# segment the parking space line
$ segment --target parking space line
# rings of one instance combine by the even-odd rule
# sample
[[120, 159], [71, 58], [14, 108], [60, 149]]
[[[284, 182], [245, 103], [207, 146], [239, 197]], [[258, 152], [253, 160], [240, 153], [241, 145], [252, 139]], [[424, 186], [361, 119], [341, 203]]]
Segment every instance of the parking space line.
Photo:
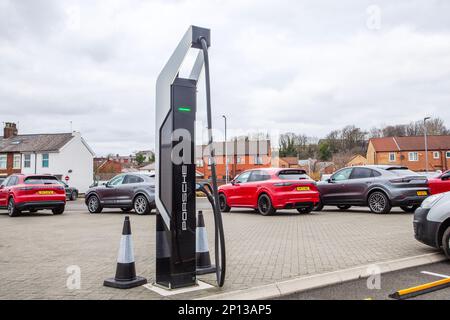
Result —
[[447, 275], [436, 273], [425, 271], [421, 271], [422, 274], [425, 274], [434, 276], [442, 278], [450, 278], [450, 276], [448, 275]]

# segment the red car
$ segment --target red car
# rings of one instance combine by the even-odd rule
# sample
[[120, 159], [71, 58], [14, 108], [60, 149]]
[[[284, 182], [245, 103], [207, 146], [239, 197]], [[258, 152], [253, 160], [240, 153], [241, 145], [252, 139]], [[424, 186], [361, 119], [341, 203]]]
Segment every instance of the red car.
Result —
[[275, 213], [277, 209], [296, 209], [300, 213], [309, 213], [319, 201], [319, 193], [315, 182], [308, 176], [304, 170], [296, 169], [270, 168], [250, 170], [243, 172], [228, 184], [219, 187], [219, 199], [221, 212], [229, 212], [232, 207], [240, 207], [253, 208], [259, 211], [263, 215], [270, 215]]
[[64, 187], [59, 184], [56, 177], [48, 175], [28, 175], [16, 174], [8, 177], [0, 186], [0, 208], [6, 208], [10, 217], [19, 215], [23, 211], [36, 212], [43, 209], [48, 209], [52, 210], [53, 214], [63, 214], [66, 202], [66, 195]]
[[450, 170], [447, 170], [439, 176], [435, 178], [428, 178], [428, 183], [431, 195], [445, 192], [450, 191]]

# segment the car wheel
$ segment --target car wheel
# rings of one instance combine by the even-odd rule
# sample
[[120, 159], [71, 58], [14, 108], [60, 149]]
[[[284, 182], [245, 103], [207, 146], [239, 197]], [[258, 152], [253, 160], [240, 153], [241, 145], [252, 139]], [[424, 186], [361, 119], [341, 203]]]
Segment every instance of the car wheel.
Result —
[[415, 210], [420, 206], [416, 205], [411, 205], [413, 206], [400, 206], [400, 207], [404, 212], [411, 213], [415, 212]]
[[443, 250], [447, 258], [450, 259], [450, 227], [448, 227], [444, 233], [442, 239], [442, 244]]
[[78, 193], [75, 191], [74, 190], [71, 194], [70, 199], [71, 201], [75, 201], [78, 197]]
[[339, 205], [337, 206], [340, 210], [345, 211], [343, 210], [347, 210], [352, 207], [351, 206], [351, 205]]
[[302, 214], [306, 214], [310, 213], [313, 209], [314, 208], [308, 207], [304, 207], [302, 208], [297, 208], [297, 211]]
[[231, 207], [227, 204], [225, 195], [224, 194], [220, 194], [219, 197], [219, 201], [220, 211], [223, 212], [229, 212], [231, 209]]
[[388, 198], [385, 193], [384, 193], [380, 191], [375, 191], [369, 195], [368, 201], [368, 205], [371, 211], [371, 212], [379, 214], [386, 214], [390, 212], [391, 208], [391, 206]]
[[122, 211], [126, 213], [131, 211], [133, 209], [131, 208], [121, 208]]
[[52, 209], [52, 213], [55, 215], [59, 215], [64, 213], [65, 207], [66, 206], [62, 206], [60, 207], [59, 207]]
[[8, 203], [8, 214], [10, 217], [14, 217], [19, 215], [22, 212], [16, 208], [15, 203], [13, 198], [10, 198], [9, 202]]
[[313, 211], [322, 211], [324, 207], [324, 206], [320, 201], [313, 209]]
[[102, 210], [103, 209], [100, 203], [99, 198], [95, 195], [93, 195], [89, 197], [88, 202], [88, 209], [90, 213], [100, 213]]
[[276, 211], [277, 210], [273, 208], [270, 197], [266, 194], [262, 194], [258, 199], [258, 209], [260, 214], [266, 216], [274, 214]]
[[143, 195], [139, 195], [135, 198], [134, 203], [134, 205], [133, 206], [136, 213], [140, 215], [145, 215], [150, 213], [151, 212], [151, 208], [148, 202], [146, 197]]

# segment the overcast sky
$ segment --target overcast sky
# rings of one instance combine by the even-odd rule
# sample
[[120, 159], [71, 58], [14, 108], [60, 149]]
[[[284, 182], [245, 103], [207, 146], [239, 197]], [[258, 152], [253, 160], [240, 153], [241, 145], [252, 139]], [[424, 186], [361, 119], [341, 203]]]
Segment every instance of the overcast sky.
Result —
[[[441, 0], [405, 1], [284, 1], [242, 0], [234, 1], [68, 0], [0, 0], [0, 121], [19, 122], [19, 133], [68, 132], [72, 120], [74, 130], [79, 130], [97, 154], [117, 153], [128, 154], [136, 150], [154, 148], [154, 102], [156, 77], [190, 24], [212, 29], [212, 46], [210, 50], [214, 123], [217, 128], [223, 128], [222, 113], [228, 116], [229, 136], [244, 131], [292, 131], [318, 137], [349, 124], [368, 129], [374, 126], [414, 121], [428, 115], [441, 117], [450, 127], [450, 1]], [[222, 133], [216, 133], [216, 139], [223, 139]], [[205, 108], [200, 96], [200, 110]], [[198, 117], [204, 118], [204, 111]]]

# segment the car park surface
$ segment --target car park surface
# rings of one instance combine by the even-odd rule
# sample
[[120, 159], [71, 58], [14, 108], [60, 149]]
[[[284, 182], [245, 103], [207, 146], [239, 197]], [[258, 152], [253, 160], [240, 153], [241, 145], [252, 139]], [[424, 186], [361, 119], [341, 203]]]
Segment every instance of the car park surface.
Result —
[[[388, 296], [396, 291], [443, 279], [446, 276], [450, 277], [450, 262], [447, 261], [438, 263], [420, 266], [393, 272], [382, 274], [380, 278], [380, 285], [379, 289], [375, 287], [368, 288], [366, 278], [306, 291], [296, 293], [279, 298], [277, 300], [283, 299], [288, 300], [393, 300]], [[412, 300], [450, 300], [450, 287], [444, 289], [410, 298]]]
[[[226, 240], [228, 265], [226, 282], [223, 289], [214, 288], [187, 294], [175, 295], [171, 299], [184, 298], [189, 299], [254, 287], [288, 279], [338, 270], [384, 261], [432, 253], [437, 250], [415, 241], [412, 226], [412, 215], [395, 208], [390, 215], [370, 215], [367, 208], [352, 208], [344, 213], [333, 207], [325, 207], [323, 211], [299, 216], [296, 210], [280, 210], [276, 216], [262, 216], [249, 209], [234, 210], [223, 214]], [[67, 203], [65, 215], [54, 216], [44, 211], [34, 214], [27, 213], [11, 220], [5, 211], [0, 211], [0, 222], [2, 229], [0, 236], [0, 267], [2, 271], [0, 275], [0, 299], [8, 299], [159, 299], [163, 297], [143, 287], [126, 290], [117, 290], [103, 287], [103, 280], [114, 275], [124, 216], [122, 210], [105, 208], [101, 215], [90, 215], [82, 199]], [[137, 272], [147, 278], [150, 283], [154, 281], [155, 237], [155, 214], [143, 216], [130, 212], [130, 216]], [[205, 198], [197, 199], [197, 210], [203, 210], [208, 237], [211, 257], [214, 253], [213, 219], [209, 204]], [[81, 269], [81, 289], [71, 289], [66, 286], [75, 266]], [[215, 275], [203, 275], [199, 279], [211, 283], [215, 283]]]

